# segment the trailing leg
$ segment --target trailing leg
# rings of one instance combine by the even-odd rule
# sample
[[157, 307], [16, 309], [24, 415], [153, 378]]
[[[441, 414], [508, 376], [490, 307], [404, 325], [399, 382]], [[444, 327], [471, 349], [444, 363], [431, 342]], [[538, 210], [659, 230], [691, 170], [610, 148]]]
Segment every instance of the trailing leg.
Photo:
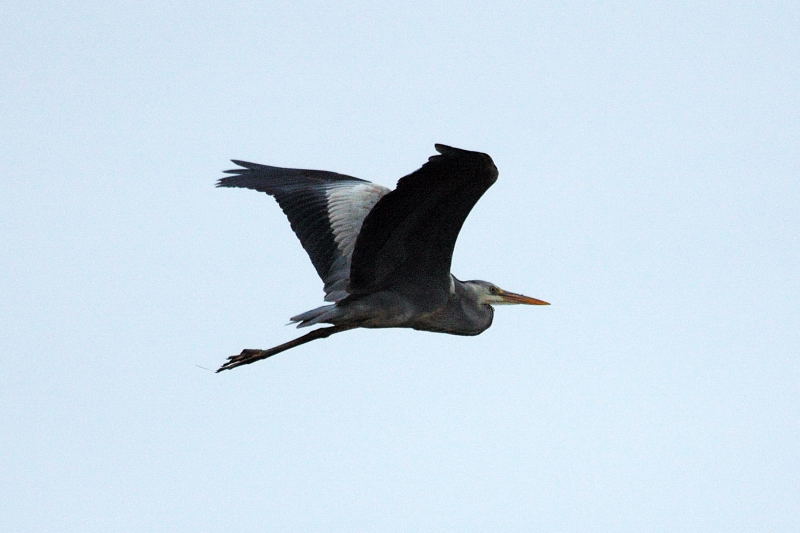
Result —
[[252, 363], [314, 340], [327, 337], [333, 334], [355, 328], [357, 326], [349, 325], [336, 325], [334, 326], [317, 329], [307, 334], [285, 343], [266, 350], [254, 349], [245, 349], [239, 354], [228, 357], [228, 361], [223, 364], [217, 371], [229, 370], [236, 367]]

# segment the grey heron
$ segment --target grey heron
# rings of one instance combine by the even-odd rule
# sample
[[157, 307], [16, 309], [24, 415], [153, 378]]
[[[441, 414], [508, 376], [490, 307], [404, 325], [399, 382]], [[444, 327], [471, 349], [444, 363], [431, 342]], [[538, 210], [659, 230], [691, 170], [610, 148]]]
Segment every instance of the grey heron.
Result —
[[421, 168], [400, 179], [394, 191], [362, 179], [327, 171], [283, 168], [233, 160], [241, 168], [225, 171], [232, 176], [220, 179], [216, 186], [249, 188], [266, 193], [276, 199], [323, 282], [328, 304], [297, 315], [289, 319], [299, 327], [332, 324], [270, 349], [247, 349], [230, 357], [216, 372], [252, 363], [308, 342], [350, 329], [402, 327], [460, 335], [477, 335], [490, 327], [493, 319], [493, 305], [508, 304], [549, 305], [544, 301], [504, 290], [491, 283], [479, 280], [461, 281], [451, 274], [450, 269], [455, 242], [468, 213], [483, 194], [497, 180], [498, 170], [487, 154], [435, 144], [438, 155], [431, 156]]

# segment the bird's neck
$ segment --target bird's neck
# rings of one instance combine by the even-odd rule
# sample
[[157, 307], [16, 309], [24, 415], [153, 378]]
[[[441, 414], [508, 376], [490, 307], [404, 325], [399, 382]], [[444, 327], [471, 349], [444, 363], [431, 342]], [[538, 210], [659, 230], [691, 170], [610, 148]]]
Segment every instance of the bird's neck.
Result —
[[482, 302], [482, 289], [479, 285], [468, 282], [463, 282], [453, 277], [454, 285], [454, 290], [451, 294], [450, 301], [448, 305], [452, 307], [463, 316], [465, 320], [475, 330], [470, 334], [477, 334], [485, 330], [491, 325], [493, 318], [494, 310], [491, 305]]

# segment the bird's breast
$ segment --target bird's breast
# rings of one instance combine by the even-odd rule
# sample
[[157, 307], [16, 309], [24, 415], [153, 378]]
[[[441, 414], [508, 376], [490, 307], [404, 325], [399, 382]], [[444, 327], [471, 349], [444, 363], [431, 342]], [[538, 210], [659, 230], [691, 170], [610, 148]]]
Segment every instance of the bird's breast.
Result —
[[435, 311], [418, 316], [411, 325], [414, 329], [468, 336], [478, 335], [490, 327], [493, 317], [493, 311], [491, 307], [486, 305], [479, 305], [453, 298], [445, 305]]

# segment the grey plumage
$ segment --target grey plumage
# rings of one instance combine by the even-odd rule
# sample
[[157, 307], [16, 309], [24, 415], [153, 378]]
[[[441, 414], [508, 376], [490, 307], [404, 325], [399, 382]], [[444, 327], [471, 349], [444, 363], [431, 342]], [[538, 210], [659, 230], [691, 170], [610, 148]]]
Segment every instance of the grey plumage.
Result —
[[324, 283], [327, 301], [336, 302], [293, 316], [291, 321], [303, 327], [325, 323], [334, 324], [268, 350], [245, 350], [229, 359], [218, 371], [251, 363], [312, 340], [353, 328], [403, 327], [462, 335], [477, 335], [492, 325], [493, 305], [505, 303], [546, 304], [542, 301], [505, 291], [486, 281], [459, 281], [450, 272], [453, 249], [464, 220], [476, 202], [497, 179], [497, 170], [489, 155], [436, 144], [437, 154], [418, 170], [400, 179], [394, 191], [358, 178], [327, 171], [280, 168], [234, 160], [241, 168], [226, 172], [235, 175], [218, 180], [217, 186], [252, 188], [275, 197]]

